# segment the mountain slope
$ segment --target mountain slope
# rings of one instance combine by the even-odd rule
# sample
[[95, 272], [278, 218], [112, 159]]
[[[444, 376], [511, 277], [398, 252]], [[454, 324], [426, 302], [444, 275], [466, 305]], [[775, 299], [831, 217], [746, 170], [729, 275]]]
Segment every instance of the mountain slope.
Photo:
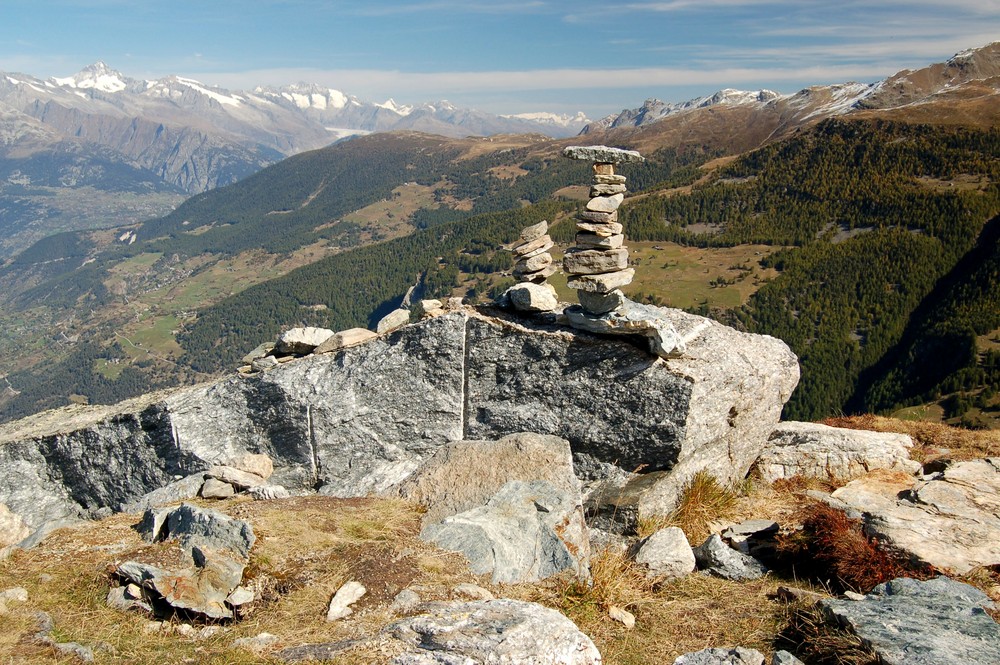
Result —
[[[418, 280], [426, 294], [486, 294], [504, 285], [510, 257], [496, 248], [528, 221], [547, 216], [557, 241], [572, 242], [572, 225], [564, 221], [590, 179], [588, 166], [560, 158], [561, 147], [580, 139], [553, 141], [537, 135], [456, 140], [408, 132], [363, 136], [289, 159], [235, 185], [197, 196], [169, 216], [117, 231], [71, 235], [40, 243], [0, 270], [0, 303], [7, 312], [0, 338], [0, 370], [19, 394], [0, 398], [20, 413], [68, 396], [55, 388], [77, 385], [94, 400], [119, 387], [125, 394], [136, 385], [130, 367], [150, 386], [182, 381], [230, 367], [251, 345], [296, 322], [343, 327], [368, 324]], [[648, 162], [628, 169], [630, 194], [623, 210], [628, 236], [643, 256], [632, 295], [672, 302], [676, 247], [745, 248], [725, 254], [734, 265], [705, 267], [703, 282], [733, 295], [715, 316], [785, 338], [803, 358], [803, 388], [790, 407], [799, 418], [838, 411], [906, 332], [908, 317], [969, 252], [987, 219], [996, 214], [998, 130], [956, 126], [952, 115], [939, 124], [915, 125], [910, 107], [858, 110], [845, 103], [857, 92], [850, 85], [804, 91], [784, 104], [715, 104], [668, 115], [655, 123], [611, 129], [587, 140], [643, 150]], [[823, 121], [817, 108], [840, 109], [843, 121]], [[108, 383], [79, 382], [81, 367], [106, 379]], [[920, 108], [933, 109], [943, 98], [938, 94]]]

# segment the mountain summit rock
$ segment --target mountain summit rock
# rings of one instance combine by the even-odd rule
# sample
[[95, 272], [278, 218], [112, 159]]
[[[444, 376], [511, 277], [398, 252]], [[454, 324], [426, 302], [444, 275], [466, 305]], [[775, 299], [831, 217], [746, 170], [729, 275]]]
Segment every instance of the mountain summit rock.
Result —
[[703, 469], [726, 483], [743, 478], [762, 449], [799, 377], [797, 360], [784, 343], [773, 338], [742, 333], [705, 318], [670, 309], [661, 310], [684, 341], [684, 355], [664, 360], [628, 342], [463, 307], [329, 354], [308, 356], [259, 372], [150, 395], [114, 406], [55, 410], [0, 427], [0, 501], [35, 531], [50, 522], [116, 511], [180, 477], [189, 476], [243, 453], [265, 453], [275, 461], [272, 482], [293, 490], [345, 497], [390, 493], [447, 442], [475, 439], [490, 440], [525, 431], [562, 437], [570, 443], [577, 474], [600, 480], [599, 470], [613, 467], [645, 477], [647, 488], [639, 504], [640, 515], [668, 513], [688, 480]]

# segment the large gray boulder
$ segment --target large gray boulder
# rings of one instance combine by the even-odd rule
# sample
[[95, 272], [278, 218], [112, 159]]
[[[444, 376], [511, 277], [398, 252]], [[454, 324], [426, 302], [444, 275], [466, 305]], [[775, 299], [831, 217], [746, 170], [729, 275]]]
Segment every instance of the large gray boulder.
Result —
[[603, 660], [595, 645], [573, 622], [558, 612], [534, 603], [505, 599], [460, 603], [437, 603], [428, 607], [426, 613], [397, 621], [382, 630], [386, 636], [405, 645], [409, 650], [393, 660], [394, 665], [409, 665], [439, 663], [473, 664], [484, 663], [531, 665], [599, 665]]
[[627, 342], [561, 328], [498, 318], [463, 307], [333, 353], [302, 358], [259, 373], [232, 375], [216, 382], [157, 393], [111, 407], [64, 409], [0, 426], [0, 499], [32, 529], [50, 520], [85, 516], [104, 508], [121, 509], [160, 487], [246, 453], [267, 454], [276, 468], [269, 482], [295, 491], [316, 488], [326, 494], [347, 497], [384, 492], [404, 481], [443, 444], [464, 439], [490, 440], [526, 430], [568, 439], [577, 459], [601, 460], [629, 471], [663, 472], [643, 496], [638, 509], [646, 514], [669, 512], [687, 481], [703, 468], [725, 483], [742, 478], [760, 452], [798, 378], [798, 362], [784, 343], [769, 337], [741, 333], [705, 318], [662, 308], [687, 349], [681, 357], [662, 360]]
[[465, 511], [426, 526], [421, 530], [420, 537], [445, 549], [462, 552], [469, 561], [471, 571], [477, 574], [491, 574], [493, 583], [535, 582], [567, 570], [581, 577], [589, 577], [589, 536], [585, 522], [580, 494], [558, 488], [544, 481], [515, 481], [505, 484], [485, 505]]
[[768, 442], [755, 466], [766, 482], [797, 476], [826, 479], [849, 480], [878, 469], [916, 473], [921, 465], [908, 457], [913, 444], [912, 439], [905, 434], [887, 433], [832, 427], [823, 424], [791, 421], [780, 423], [769, 436]]
[[1000, 458], [989, 458], [956, 463], [928, 479], [903, 482], [892, 482], [876, 478], [858, 479], [837, 490], [832, 496], [851, 509], [862, 512], [865, 532], [918, 561], [929, 564], [940, 570], [964, 574], [976, 567], [1000, 565]]
[[471, 318], [468, 326], [467, 398], [466, 431], [472, 437], [487, 438], [523, 430], [558, 435], [570, 441], [576, 456], [610, 462], [628, 471], [665, 472], [647, 486], [637, 504], [640, 515], [667, 514], [675, 505], [685, 485], [699, 470], [706, 470], [725, 485], [743, 478], [758, 455], [799, 378], [797, 359], [782, 341], [769, 337], [742, 333], [705, 318], [661, 307], [662, 316], [675, 329], [686, 352], [677, 358], [661, 359], [622, 341], [563, 330], [535, 330], [518, 323]]
[[878, 654], [880, 662], [889, 665], [938, 665], [942, 663], [966, 663], [980, 665], [1000, 665], [1000, 627], [984, 610], [994, 606], [985, 594], [971, 586], [942, 577], [926, 581], [900, 578], [878, 586], [861, 601], [829, 599], [820, 600], [819, 606], [832, 621], [854, 632]]

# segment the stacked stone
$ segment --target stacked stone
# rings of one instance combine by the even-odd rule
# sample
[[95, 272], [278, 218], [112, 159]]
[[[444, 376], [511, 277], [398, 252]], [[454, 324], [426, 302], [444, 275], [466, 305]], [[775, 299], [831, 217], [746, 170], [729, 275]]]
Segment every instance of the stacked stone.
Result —
[[600, 316], [622, 306], [625, 298], [619, 288], [632, 282], [634, 270], [629, 267], [629, 252], [623, 245], [623, 226], [618, 221], [618, 209], [626, 193], [625, 177], [614, 173], [615, 164], [645, 161], [639, 152], [599, 146], [582, 147], [576, 146], [564, 149], [563, 155], [569, 158], [593, 162], [594, 179], [586, 209], [577, 215], [576, 247], [565, 252], [562, 269], [568, 274], [568, 286], [577, 290], [581, 305], [586, 312]]
[[525, 228], [511, 250], [515, 258], [514, 275], [519, 281], [528, 282], [542, 283], [556, 271], [550, 251], [554, 244], [548, 233], [548, 222], [544, 220], [536, 224]]

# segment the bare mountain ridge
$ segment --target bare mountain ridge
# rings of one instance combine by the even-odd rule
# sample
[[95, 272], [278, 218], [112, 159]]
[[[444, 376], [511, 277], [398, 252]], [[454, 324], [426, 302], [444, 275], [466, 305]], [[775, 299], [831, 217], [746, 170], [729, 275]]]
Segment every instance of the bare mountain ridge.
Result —
[[[745, 91], [726, 89], [715, 94], [681, 103], [669, 103], [650, 98], [640, 107], [623, 111], [590, 124], [581, 133], [588, 134], [620, 131], [614, 136], [642, 138], [632, 130], [642, 127], [652, 131], [641, 135], [648, 139], [660, 135], [716, 135], [735, 124], [738, 130], [749, 129], [748, 136], [737, 132], [727, 137], [748, 150], [768, 138], [780, 138], [800, 127], [829, 117], [854, 113], [889, 111], [898, 119], [909, 117], [920, 122], [953, 122], [981, 126], [995, 125], [1000, 118], [1000, 41], [979, 48], [962, 51], [943, 63], [936, 63], [915, 71], [903, 70], [879, 82], [870, 84], [853, 82], [810, 87], [786, 96], [769, 90]], [[917, 108], [933, 102], [924, 109]]]

